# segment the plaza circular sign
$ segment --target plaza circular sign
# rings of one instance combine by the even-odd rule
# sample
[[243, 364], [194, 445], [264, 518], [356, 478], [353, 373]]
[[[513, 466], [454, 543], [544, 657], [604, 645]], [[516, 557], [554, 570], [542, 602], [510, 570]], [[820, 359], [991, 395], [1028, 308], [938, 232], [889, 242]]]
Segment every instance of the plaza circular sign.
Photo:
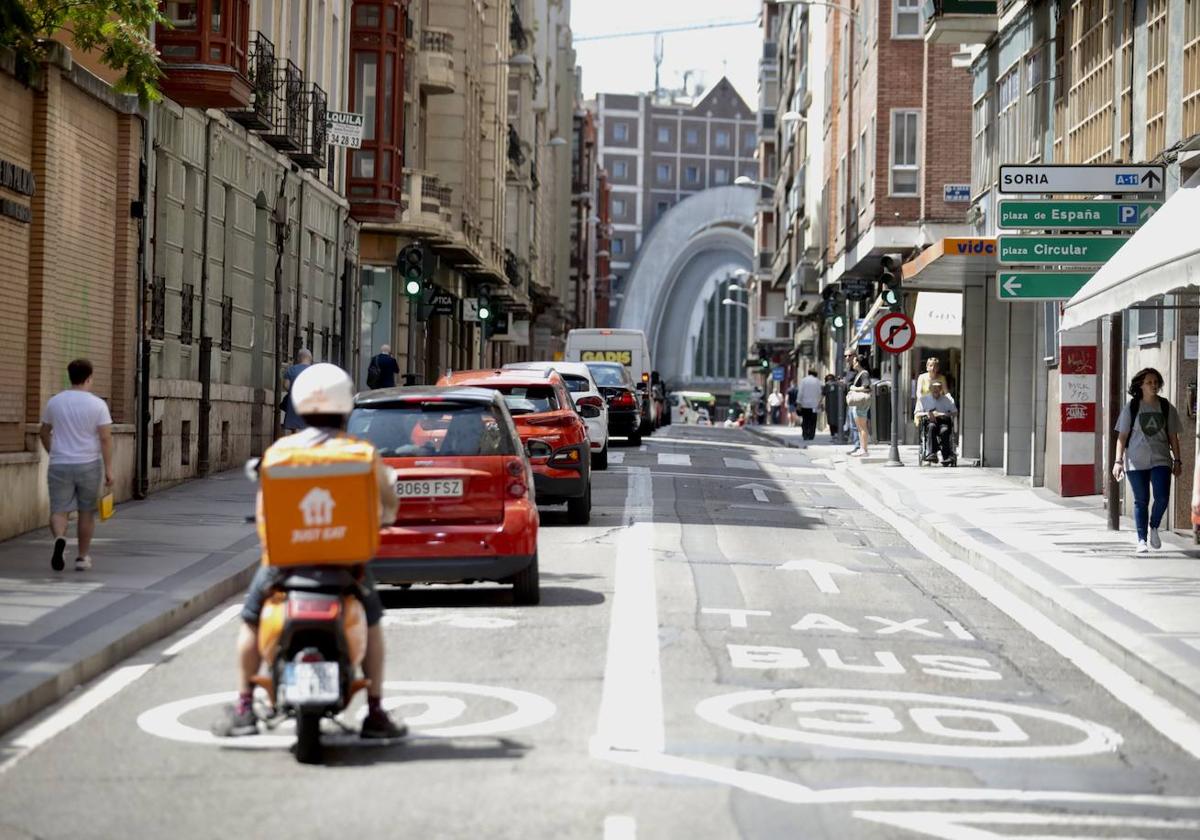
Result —
[[873, 753], [984, 759], [1029, 759], [1056, 758], [1112, 752], [1123, 742], [1120, 735], [1107, 727], [1066, 714], [1021, 705], [948, 696], [876, 690], [810, 689], [783, 689], [738, 692], [710, 698], [698, 704], [695, 711], [704, 720], [732, 731], [784, 741]]

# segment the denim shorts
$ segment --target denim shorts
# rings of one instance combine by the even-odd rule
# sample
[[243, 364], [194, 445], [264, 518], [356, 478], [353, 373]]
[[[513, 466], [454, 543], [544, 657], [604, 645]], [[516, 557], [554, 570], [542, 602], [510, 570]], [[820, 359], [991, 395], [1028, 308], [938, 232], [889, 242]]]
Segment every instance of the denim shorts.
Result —
[[68, 513], [74, 511], [88, 512], [96, 510], [102, 480], [104, 473], [102, 460], [84, 464], [50, 464], [48, 470], [48, 483], [51, 513]]

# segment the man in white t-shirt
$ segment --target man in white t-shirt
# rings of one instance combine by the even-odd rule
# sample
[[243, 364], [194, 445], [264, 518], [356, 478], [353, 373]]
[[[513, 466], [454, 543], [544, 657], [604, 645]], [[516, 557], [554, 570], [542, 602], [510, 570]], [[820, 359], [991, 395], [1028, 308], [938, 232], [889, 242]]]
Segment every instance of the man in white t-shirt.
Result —
[[89, 550], [95, 526], [96, 510], [102, 482], [106, 488], [112, 486], [112, 420], [107, 404], [93, 394], [93, 365], [85, 359], [76, 359], [68, 364], [68, 376], [72, 387], [50, 398], [42, 414], [39, 436], [49, 455], [48, 479], [51, 515], [49, 524], [55, 542], [50, 566], [56, 571], [63, 570], [69, 512], [78, 511], [78, 551], [75, 567], [78, 572], [93, 568]]
[[810, 369], [805, 377], [800, 381], [798, 389], [798, 411], [801, 421], [803, 440], [808, 441], [815, 439], [817, 417], [823, 394], [823, 385], [815, 370]]

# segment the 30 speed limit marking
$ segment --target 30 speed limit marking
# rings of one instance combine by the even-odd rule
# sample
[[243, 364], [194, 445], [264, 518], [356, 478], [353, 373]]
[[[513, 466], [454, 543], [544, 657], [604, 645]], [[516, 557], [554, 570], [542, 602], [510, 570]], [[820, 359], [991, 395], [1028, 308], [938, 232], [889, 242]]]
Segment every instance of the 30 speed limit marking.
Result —
[[916, 339], [916, 333], [915, 326], [910, 318], [903, 313], [894, 312], [883, 315], [876, 323], [874, 333], [876, 342], [879, 347], [889, 353], [898, 354], [907, 351], [914, 343]]

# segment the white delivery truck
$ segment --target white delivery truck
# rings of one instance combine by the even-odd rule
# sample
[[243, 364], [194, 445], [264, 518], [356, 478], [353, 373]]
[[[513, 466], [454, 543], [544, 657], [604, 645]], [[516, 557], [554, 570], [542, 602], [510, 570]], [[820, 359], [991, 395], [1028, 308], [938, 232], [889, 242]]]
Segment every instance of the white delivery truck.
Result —
[[647, 435], [653, 431], [654, 404], [651, 392], [652, 364], [646, 336], [642, 330], [609, 328], [571, 329], [567, 336], [564, 361], [585, 362], [619, 362], [628, 368], [639, 392], [642, 421], [641, 433]]

